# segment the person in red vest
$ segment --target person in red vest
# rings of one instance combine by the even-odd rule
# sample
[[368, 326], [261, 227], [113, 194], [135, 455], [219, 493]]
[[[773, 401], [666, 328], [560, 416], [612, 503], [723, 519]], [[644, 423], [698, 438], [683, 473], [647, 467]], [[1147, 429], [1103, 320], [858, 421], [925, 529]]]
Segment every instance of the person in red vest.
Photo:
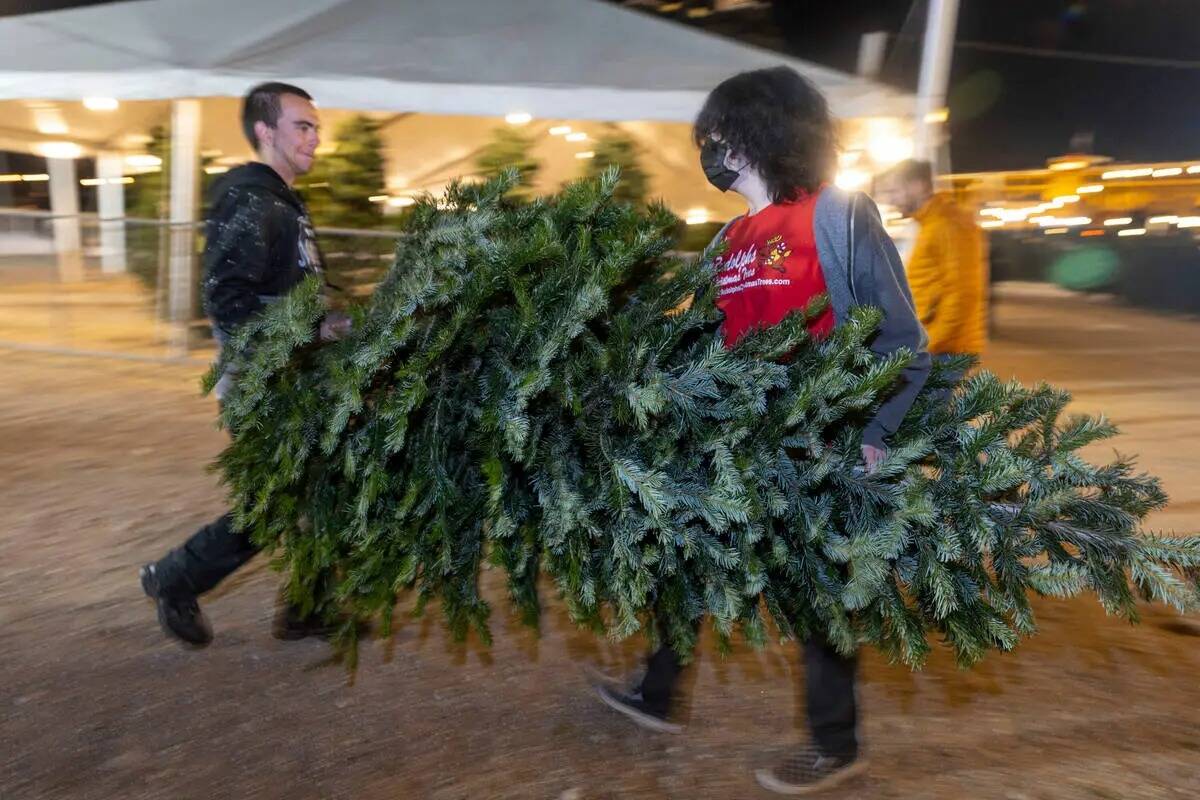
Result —
[[[881, 309], [883, 321], [870, 347], [882, 355], [905, 347], [916, 355], [898, 387], [864, 429], [862, 448], [864, 468], [874, 470], [886, 455], [887, 437], [897, 429], [926, 380], [931, 362], [900, 258], [873, 203], [863, 195], [850, 195], [830, 185], [836, 161], [835, 128], [825, 97], [807, 80], [787, 66], [736, 74], [712, 90], [697, 118], [693, 132], [706, 178], [719, 190], [737, 192], [747, 203], [747, 213], [728, 223], [713, 242], [727, 245], [714, 263], [725, 345], [731, 347], [750, 331], [777, 324], [820, 294], [827, 294], [831, 305], [809, 325], [813, 334], [826, 335], [858, 304]], [[757, 771], [757, 781], [766, 789], [783, 794], [806, 795], [839, 784], [866, 769], [857, 735], [856, 658], [841, 655], [817, 634], [803, 644], [806, 679], [806, 706], [811, 743], [797, 749], [777, 767]], [[644, 677], [629, 691], [602, 685], [596, 688], [602, 701], [643, 727], [674, 734], [683, 728], [673, 717], [676, 690], [682, 669], [678, 655], [667, 644], [650, 656]]]

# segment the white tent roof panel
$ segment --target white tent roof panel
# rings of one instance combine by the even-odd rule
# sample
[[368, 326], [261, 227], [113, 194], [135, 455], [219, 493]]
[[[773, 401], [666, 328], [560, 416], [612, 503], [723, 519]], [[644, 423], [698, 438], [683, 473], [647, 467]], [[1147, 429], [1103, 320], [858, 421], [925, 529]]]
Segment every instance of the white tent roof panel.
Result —
[[140, 0], [0, 19], [0, 99], [110, 97], [122, 99], [165, 99], [189, 96], [239, 96], [256, 80], [281, 79], [304, 85], [323, 103], [344, 108], [448, 114], [496, 115], [519, 109], [544, 118], [690, 121], [709, 89], [734, 72], [788, 63], [823, 88], [838, 116], [906, 116], [912, 112], [912, 97], [870, 81], [747, 46], [593, 0], [159, 0]]

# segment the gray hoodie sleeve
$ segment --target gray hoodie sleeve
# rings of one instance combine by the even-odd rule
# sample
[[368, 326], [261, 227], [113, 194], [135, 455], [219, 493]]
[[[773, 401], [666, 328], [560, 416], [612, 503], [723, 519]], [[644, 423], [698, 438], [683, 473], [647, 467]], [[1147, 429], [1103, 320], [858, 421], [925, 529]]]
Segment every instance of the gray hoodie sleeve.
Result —
[[901, 384], [893, 395], [882, 404], [876, 416], [864, 429], [864, 443], [883, 448], [885, 437], [895, 432], [912, 405], [928, 377], [931, 361], [926, 349], [927, 337], [918, 319], [900, 256], [885, 229], [875, 204], [866, 195], [860, 195], [856, 207], [853, 293], [849, 276], [849, 227], [850, 195], [838, 189], [826, 188], [818, 200], [814, 221], [818, 253], [824, 271], [831, 304], [837, 321], [841, 322], [854, 304], [878, 307], [883, 313], [880, 330], [871, 344], [872, 351], [885, 355], [903, 347], [915, 353], [916, 357], [904, 371]]

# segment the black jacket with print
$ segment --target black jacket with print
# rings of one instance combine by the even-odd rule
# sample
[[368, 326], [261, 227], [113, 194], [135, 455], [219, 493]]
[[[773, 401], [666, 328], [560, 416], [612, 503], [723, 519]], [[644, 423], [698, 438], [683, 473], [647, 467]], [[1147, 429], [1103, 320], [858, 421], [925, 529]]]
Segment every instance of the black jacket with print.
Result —
[[321, 271], [321, 258], [310, 219], [302, 201], [274, 170], [262, 163], [253, 162], [235, 168], [222, 177], [211, 190], [206, 230], [204, 296], [206, 312], [219, 332], [226, 335], [273, 300], [285, 294], [309, 275]]

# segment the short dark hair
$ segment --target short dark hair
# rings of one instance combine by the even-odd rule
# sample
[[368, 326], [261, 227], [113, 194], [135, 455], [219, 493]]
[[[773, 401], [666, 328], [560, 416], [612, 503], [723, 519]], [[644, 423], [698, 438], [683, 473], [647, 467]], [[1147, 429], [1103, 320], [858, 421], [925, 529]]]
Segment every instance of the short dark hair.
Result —
[[903, 182], [919, 182], [930, 188], [933, 188], [933, 175], [932, 164], [928, 161], [909, 159], [897, 164], [885, 172], [884, 177]]
[[304, 90], [296, 86], [280, 82], [268, 82], [257, 85], [248, 91], [243, 100], [241, 119], [244, 133], [252, 148], [257, 151], [259, 145], [254, 125], [260, 121], [272, 128], [276, 126], [281, 113], [281, 96], [287, 94], [293, 95], [312, 101], [312, 96]]
[[792, 200], [805, 193], [814, 192], [834, 175], [836, 160], [836, 137], [834, 124], [826, 99], [813, 84], [790, 67], [780, 66], [740, 73], [724, 81], [710, 92], [693, 126], [693, 140], [701, 147], [714, 133], [733, 150], [747, 158], [762, 177], [774, 201]]

